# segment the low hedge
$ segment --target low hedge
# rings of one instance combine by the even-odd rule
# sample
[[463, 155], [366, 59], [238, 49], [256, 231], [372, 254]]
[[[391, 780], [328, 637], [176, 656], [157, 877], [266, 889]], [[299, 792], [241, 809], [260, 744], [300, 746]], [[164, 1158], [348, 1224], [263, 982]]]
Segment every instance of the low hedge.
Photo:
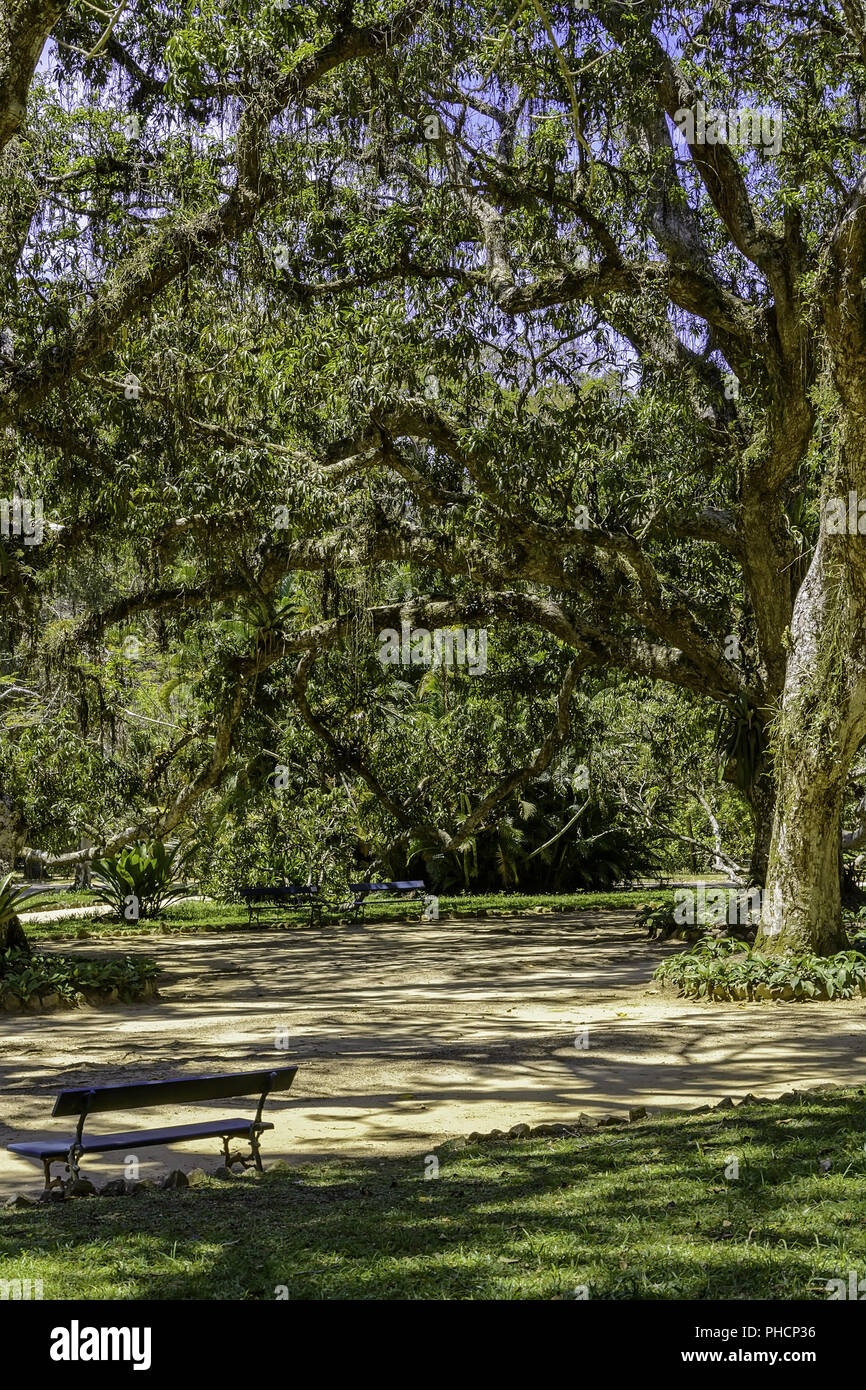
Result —
[[735, 938], [702, 938], [691, 949], [669, 957], [657, 967], [653, 977], [662, 983], [674, 985], [682, 996], [718, 1000], [782, 999], [795, 1001], [845, 999], [866, 994], [866, 954], [854, 948], [828, 957], [806, 954], [782, 958], [762, 956]]
[[0, 1010], [11, 1012], [49, 1008], [64, 1004], [74, 1008], [86, 1003], [133, 1002], [155, 994], [155, 980], [160, 968], [154, 961], [139, 957], [96, 959], [48, 953], [31, 954], [14, 948], [0, 951]]

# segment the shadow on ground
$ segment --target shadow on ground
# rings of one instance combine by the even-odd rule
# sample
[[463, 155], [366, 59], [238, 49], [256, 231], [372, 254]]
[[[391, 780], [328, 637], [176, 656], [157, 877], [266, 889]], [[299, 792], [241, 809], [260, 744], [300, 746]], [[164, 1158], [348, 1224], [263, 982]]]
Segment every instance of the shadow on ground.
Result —
[[[296, 1162], [333, 1154], [407, 1153], [442, 1137], [630, 1107], [696, 1105], [746, 1093], [775, 1094], [797, 1085], [859, 1082], [864, 1074], [866, 1027], [863, 1003], [707, 1005], [660, 994], [651, 977], [658, 960], [679, 946], [648, 941], [628, 913], [595, 912], [539, 918], [253, 932], [245, 935], [143, 936], [81, 946], [83, 954], [139, 952], [156, 956], [164, 968], [159, 1004], [7, 1018], [0, 1029], [0, 1191], [31, 1189], [41, 1180], [38, 1169], [5, 1153], [5, 1145], [17, 1138], [67, 1133], [49, 1114], [59, 1088], [300, 1062], [294, 1091], [267, 1108], [276, 1130], [266, 1138], [266, 1153]], [[122, 1113], [89, 1127], [92, 1132], [250, 1112], [244, 1103], [174, 1110], [171, 1117]], [[143, 1176], [217, 1162], [218, 1146], [141, 1151]], [[87, 1160], [97, 1181], [119, 1174], [124, 1155]]]
[[866, 1273], [866, 1234], [862, 1221], [866, 1184], [862, 1093], [820, 1097], [772, 1107], [749, 1106], [698, 1117], [668, 1118], [560, 1139], [478, 1145], [440, 1156], [439, 1176], [429, 1179], [430, 1157], [364, 1160], [297, 1170], [285, 1169], [192, 1190], [115, 1199], [84, 1199], [48, 1208], [0, 1213], [0, 1276], [44, 1278], [45, 1298], [200, 1299], [292, 1299], [568, 1298], [633, 1299], [827, 1299], [826, 1280], [854, 1269]]

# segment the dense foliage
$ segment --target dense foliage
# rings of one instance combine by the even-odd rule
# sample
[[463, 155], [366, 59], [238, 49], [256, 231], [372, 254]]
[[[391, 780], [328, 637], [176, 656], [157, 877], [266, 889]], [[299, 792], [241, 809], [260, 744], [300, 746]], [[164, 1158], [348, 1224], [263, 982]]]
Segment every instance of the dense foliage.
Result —
[[[859, 748], [866, 732], [862, 564], [859, 534], [831, 534], [824, 502], [866, 488], [861, 97], [866, 69], [866, 14], [858, 3], [680, 9], [664, 4], [526, 5], [507, 15], [496, 0], [239, 4], [228, 10], [176, 0], [139, 0], [106, 23], [85, 0], [35, 0], [26, 23], [13, 4], [0, 65], [0, 265], [0, 476], [8, 503], [0, 579], [0, 839], [6, 864], [26, 843], [50, 850], [57, 868], [181, 832], [198, 836], [201, 872], [219, 881], [275, 858], [291, 873], [420, 867], [441, 885], [570, 887], [627, 877], [657, 862], [743, 869], [780, 905], [781, 929], [763, 948], [836, 950], [842, 941], [838, 863], [843, 815], [855, 818], [844, 848], [861, 844]], [[468, 647], [463, 664], [433, 663], [434, 643], [461, 632]], [[704, 108], [734, 113], [725, 138], [705, 138]], [[386, 633], [400, 635], [398, 663], [381, 661]]]
[[727, 1000], [780, 999], [802, 1001], [821, 999], [843, 999], [866, 995], [866, 955], [860, 950], [848, 950], [826, 958], [811, 954], [791, 955], [782, 960], [774, 960], [745, 948], [742, 941], [728, 938], [716, 939], [702, 938], [688, 951], [668, 957], [656, 970], [655, 978], [676, 986], [681, 994], [688, 997]]
[[0, 1011], [32, 1006], [37, 1010], [46, 999], [51, 1003], [75, 1006], [84, 1003], [89, 993], [97, 995], [99, 1002], [104, 1003], [106, 997], [130, 1002], [142, 998], [151, 988], [160, 968], [155, 963], [139, 956], [116, 959], [89, 959], [85, 957], [24, 951], [12, 948], [0, 952]]

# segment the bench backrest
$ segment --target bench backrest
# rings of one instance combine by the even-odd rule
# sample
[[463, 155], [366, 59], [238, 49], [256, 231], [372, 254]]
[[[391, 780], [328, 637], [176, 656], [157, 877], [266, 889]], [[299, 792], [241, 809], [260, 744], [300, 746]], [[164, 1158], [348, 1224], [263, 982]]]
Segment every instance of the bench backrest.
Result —
[[355, 894], [368, 894], [372, 892], [382, 892], [389, 891], [391, 886], [389, 883], [363, 883], [348, 883], [349, 890]]
[[133, 1083], [94, 1088], [87, 1087], [65, 1090], [58, 1095], [52, 1114], [56, 1116], [113, 1111], [167, 1104], [218, 1099], [289, 1090], [297, 1072], [297, 1065], [247, 1073], [175, 1078], [168, 1080]]
[[295, 897], [313, 898], [318, 896], [319, 890], [317, 885], [257, 885], [239, 889], [240, 896], [246, 900], [271, 899], [285, 900]]
[[391, 881], [387, 886], [395, 891], [424, 890], [426, 885], [423, 880], [417, 881]]

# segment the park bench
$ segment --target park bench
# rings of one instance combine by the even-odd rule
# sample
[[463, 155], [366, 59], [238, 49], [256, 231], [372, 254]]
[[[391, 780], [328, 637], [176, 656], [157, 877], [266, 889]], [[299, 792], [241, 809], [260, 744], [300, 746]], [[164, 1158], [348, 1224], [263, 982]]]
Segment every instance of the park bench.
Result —
[[240, 896], [248, 907], [248, 926], [252, 921], [254, 912], [258, 923], [262, 912], [274, 912], [283, 916], [305, 914], [308, 910], [310, 926], [320, 922], [323, 903], [317, 885], [256, 885], [239, 889]]
[[[180, 1143], [214, 1136], [222, 1139], [225, 1163], [229, 1163], [229, 1140], [244, 1139], [249, 1143], [254, 1166], [262, 1172], [259, 1135], [274, 1126], [262, 1120], [263, 1105], [269, 1093], [289, 1090], [294, 1080], [298, 1066], [245, 1073], [176, 1078], [167, 1080], [64, 1090], [58, 1094], [52, 1114], [56, 1116], [79, 1116], [75, 1135], [71, 1138], [9, 1143], [8, 1151], [42, 1161], [46, 1189], [62, 1181], [51, 1179], [51, 1164], [64, 1161], [70, 1178], [76, 1181], [80, 1177], [79, 1160], [83, 1154], [124, 1150], [131, 1153], [142, 1147]], [[92, 1114], [246, 1096], [261, 1093], [254, 1120], [234, 1117], [154, 1129], [145, 1129], [109, 1134], [83, 1136], [85, 1122]]]
[[427, 896], [426, 884], [421, 880], [413, 881], [389, 881], [378, 883], [350, 883], [348, 887], [353, 899], [342, 909], [348, 913], [352, 921], [362, 920], [366, 906], [370, 903], [387, 903], [397, 901], [424, 901]]

